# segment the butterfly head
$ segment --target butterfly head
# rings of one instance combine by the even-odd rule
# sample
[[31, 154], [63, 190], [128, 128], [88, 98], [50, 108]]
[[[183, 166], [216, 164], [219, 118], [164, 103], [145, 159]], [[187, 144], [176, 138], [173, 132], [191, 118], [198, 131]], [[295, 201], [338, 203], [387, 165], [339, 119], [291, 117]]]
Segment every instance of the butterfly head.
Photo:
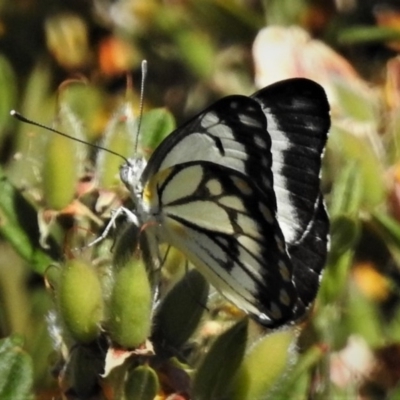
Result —
[[120, 170], [120, 177], [122, 181], [131, 193], [135, 199], [141, 196], [143, 189], [141, 179], [142, 173], [146, 165], [146, 161], [143, 157], [139, 155], [128, 159], [125, 163], [121, 165]]

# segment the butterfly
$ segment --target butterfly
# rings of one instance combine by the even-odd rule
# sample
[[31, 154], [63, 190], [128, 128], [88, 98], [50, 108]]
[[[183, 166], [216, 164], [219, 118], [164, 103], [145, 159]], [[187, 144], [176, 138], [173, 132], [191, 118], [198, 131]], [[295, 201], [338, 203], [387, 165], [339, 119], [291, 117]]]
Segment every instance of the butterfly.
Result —
[[165, 243], [179, 249], [223, 296], [264, 326], [272, 328], [297, 321], [305, 315], [316, 296], [327, 254], [329, 223], [320, 188], [321, 160], [330, 126], [329, 105], [324, 91], [320, 85], [308, 79], [294, 78], [267, 86], [249, 97], [238, 95], [228, 96], [216, 102], [167, 136], [156, 149], [147, 162], [139, 154], [128, 160], [120, 167], [120, 176], [130, 193], [135, 205], [134, 209], [121, 207], [113, 216], [124, 214], [137, 226], [155, 252], [160, 244]]

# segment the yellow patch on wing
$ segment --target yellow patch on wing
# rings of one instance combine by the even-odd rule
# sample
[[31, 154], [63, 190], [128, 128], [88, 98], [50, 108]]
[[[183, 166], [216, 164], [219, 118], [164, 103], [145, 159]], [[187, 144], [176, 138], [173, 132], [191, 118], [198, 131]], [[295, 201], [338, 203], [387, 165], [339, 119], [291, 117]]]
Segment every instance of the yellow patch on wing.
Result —
[[239, 235], [236, 240], [248, 251], [252, 254], [259, 256], [262, 252], [262, 248], [260, 244], [251, 238], [247, 236], [243, 235]]
[[279, 272], [283, 280], [288, 282], [289, 281], [291, 280], [291, 274], [288, 267], [287, 266], [281, 259], [278, 263], [278, 266]]
[[157, 201], [158, 203], [157, 194], [157, 186], [162, 186], [165, 181], [171, 173], [172, 172], [172, 168], [168, 168], [159, 172], [150, 179], [146, 184], [143, 190], [143, 194], [142, 197], [144, 202], [150, 204], [152, 204]]
[[223, 190], [221, 183], [216, 179], [209, 179], [211, 180], [207, 181], [205, 186], [206, 186], [212, 196], [217, 196], [222, 194]]
[[265, 203], [260, 202], [259, 205], [259, 207], [260, 211], [265, 219], [268, 223], [273, 224], [274, 220], [273, 216], [269, 207], [264, 204]]
[[285, 289], [281, 289], [280, 291], [279, 298], [280, 302], [284, 305], [288, 307], [290, 306], [291, 302], [291, 300], [286, 290]]
[[199, 200], [197, 201], [193, 201], [178, 205], [164, 207], [164, 213], [173, 216], [183, 219], [202, 228], [218, 232], [221, 232], [233, 235], [234, 231], [231, 221], [227, 212], [215, 202]]
[[218, 203], [225, 206], [237, 211], [244, 212], [246, 211], [245, 207], [242, 200], [238, 196], [232, 195], [227, 195], [218, 199]]
[[248, 216], [244, 214], [238, 214], [237, 217], [236, 221], [242, 230], [244, 234], [248, 235], [252, 237], [262, 239], [262, 234], [261, 236], [260, 230], [256, 221]]
[[251, 195], [253, 194], [253, 190], [248, 184], [246, 181], [238, 177], [234, 176], [232, 176], [232, 180], [237, 189], [243, 194], [246, 195]]
[[200, 165], [194, 165], [184, 168], [175, 174], [165, 187], [163, 191], [161, 201], [163, 207], [175, 201], [188, 196], [193, 195], [198, 188], [202, 180], [204, 175], [203, 170]]

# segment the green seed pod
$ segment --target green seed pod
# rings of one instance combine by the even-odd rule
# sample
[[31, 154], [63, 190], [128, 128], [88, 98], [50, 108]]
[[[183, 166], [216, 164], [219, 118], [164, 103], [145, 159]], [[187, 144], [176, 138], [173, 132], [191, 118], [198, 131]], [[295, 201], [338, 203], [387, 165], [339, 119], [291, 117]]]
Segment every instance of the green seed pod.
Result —
[[208, 283], [205, 279], [197, 270], [193, 269], [188, 272], [183, 279], [174, 286], [163, 301], [157, 314], [156, 319], [154, 338], [155, 336], [165, 341], [174, 348], [178, 348], [186, 342], [198, 326], [206, 305], [209, 287]]
[[[71, 203], [75, 195], [76, 187], [79, 177], [83, 174], [85, 162], [88, 156], [88, 147], [78, 143], [73, 140], [54, 133], [49, 135], [44, 155], [43, 176], [43, 189], [47, 207], [57, 210], [62, 209]], [[61, 102], [58, 114], [58, 120], [57, 129], [63, 132], [68, 132], [69, 135], [79, 140], [85, 140], [82, 130], [82, 126], [79, 120], [66, 102]]]
[[112, 263], [114, 268], [116, 269], [124, 267], [132, 258], [137, 248], [140, 234], [140, 230], [139, 227], [129, 222], [127, 222], [125, 226], [121, 227], [121, 233], [118, 234], [118, 237], [113, 250], [113, 259]]
[[48, 208], [60, 210], [70, 204], [74, 197], [78, 176], [78, 170], [76, 156], [76, 143], [72, 140], [67, 139], [57, 134], [52, 134], [49, 139], [46, 150], [43, 169], [43, 181], [44, 197]]
[[224, 399], [232, 398], [229, 393], [235, 374], [238, 370], [244, 356], [247, 338], [247, 331], [248, 319], [244, 318], [229, 329], [217, 338], [204, 358], [196, 373], [193, 383], [193, 397], [197, 400]]
[[125, 384], [125, 398], [128, 400], [153, 400], [156, 396], [159, 390], [159, 384], [158, 377], [156, 373], [153, 369], [146, 365], [140, 366], [128, 372]]
[[236, 400], [250, 400], [266, 398], [271, 389], [275, 388], [286, 370], [296, 356], [293, 344], [297, 337], [297, 329], [292, 327], [286, 330], [272, 333], [259, 340], [250, 350], [246, 356], [238, 372], [235, 377], [230, 398]]
[[99, 333], [99, 326], [103, 316], [103, 301], [100, 281], [95, 269], [91, 266], [79, 260], [69, 260], [63, 268], [58, 290], [58, 307], [66, 328], [74, 339], [82, 343], [88, 343], [96, 339]]
[[56, 291], [58, 288], [61, 278], [62, 274], [62, 270], [64, 270], [58, 265], [53, 264], [49, 265], [45, 271], [44, 276], [47, 289], [48, 288], [52, 291]]
[[146, 271], [145, 265], [140, 260], [132, 260], [123, 267], [117, 270], [115, 274], [115, 282], [112, 291], [109, 304], [109, 319], [107, 325], [111, 339], [117, 344], [125, 348], [134, 348], [143, 343], [150, 334], [151, 324], [152, 300], [152, 293]]

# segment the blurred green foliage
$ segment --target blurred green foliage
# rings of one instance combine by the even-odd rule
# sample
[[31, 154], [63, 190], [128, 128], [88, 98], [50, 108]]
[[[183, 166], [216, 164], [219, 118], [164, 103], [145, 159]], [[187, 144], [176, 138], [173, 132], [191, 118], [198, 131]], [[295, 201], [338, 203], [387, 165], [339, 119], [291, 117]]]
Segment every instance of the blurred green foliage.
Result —
[[[0, 337], [0, 399], [98, 398], [103, 399], [166, 399], [169, 395], [208, 400], [272, 398], [315, 399], [396, 399], [400, 394], [399, 384], [400, 358], [400, 155], [399, 151], [400, 123], [400, 11], [395, 1], [264, 0], [200, 0], [162, 1], [155, 0], [83, 1], [4, 1], [0, 3]], [[106, 374], [103, 365], [105, 349], [110, 345], [96, 321], [103, 318], [113, 325], [113, 347], [121, 346], [121, 326], [120, 311], [135, 305], [123, 303], [113, 284], [120, 278], [126, 292], [124, 263], [135, 256], [134, 245], [121, 254], [127, 243], [136, 243], [137, 233], [127, 229], [115, 246], [115, 257], [111, 256], [112, 239], [79, 253], [80, 281], [68, 282], [68, 262], [77, 257], [76, 250], [97, 237], [105, 221], [126, 196], [117, 177], [120, 159], [29, 125], [18, 123], [8, 115], [11, 108], [89, 143], [98, 143], [127, 157], [134, 153], [142, 58], [149, 62], [140, 145], [148, 155], [178, 123], [223, 95], [234, 93], [250, 94], [256, 88], [253, 77], [285, 71], [306, 76], [323, 84], [331, 102], [333, 123], [324, 163], [323, 186], [331, 218], [331, 250], [316, 304], [305, 324], [266, 335], [208, 288], [207, 282], [195, 270], [188, 271], [182, 256], [169, 251], [160, 288], [164, 295], [154, 327], [150, 327], [149, 288], [135, 293], [147, 299], [138, 311], [144, 323], [134, 326], [137, 346], [153, 328], [152, 337], [130, 352], [108, 353]], [[258, 64], [251, 47], [261, 28], [280, 24], [286, 37], [275, 37], [278, 50], [289, 51], [286, 61], [266, 42], [266, 62]], [[290, 25], [300, 26], [312, 36], [304, 42], [290, 33]], [[94, 285], [92, 301], [85, 310], [75, 304]], [[143, 271], [133, 263], [128, 266], [143, 278]], [[321, 46], [322, 42], [335, 48], [336, 53]], [[101, 308], [101, 316], [90, 310]]]

